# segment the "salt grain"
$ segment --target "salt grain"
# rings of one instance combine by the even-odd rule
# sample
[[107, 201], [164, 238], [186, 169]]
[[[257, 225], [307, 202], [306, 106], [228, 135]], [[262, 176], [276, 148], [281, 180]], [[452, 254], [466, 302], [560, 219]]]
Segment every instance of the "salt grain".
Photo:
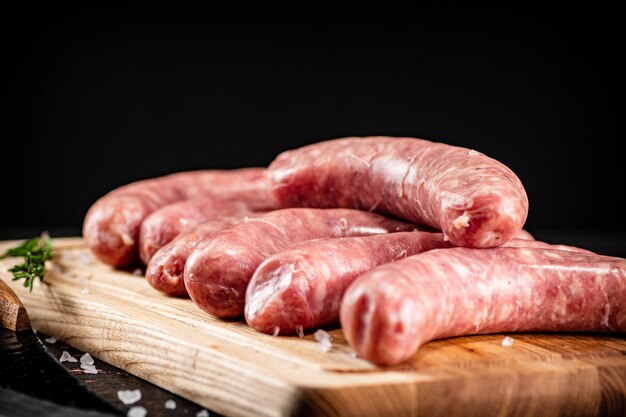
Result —
[[80, 359], [80, 363], [83, 364], [90, 365], [94, 365], [94, 360], [89, 353], [85, 353]]
[[196, 417], [209, 417], [209, 414], [208, 410], [204, 409], [197, 413], [196, 412]]
[[98, 371], [94, 365], [82, 364], [82, 362], [80, 366], [84, 371], [84, 373], [89, 374], [97, 374], [98, 372]]
[[331, 337], [329, 333], [323, 330], [319, 329], [314, 334], [314, 339], [318, 342], [316, 346], [319, 350], [325, 353], [331, 349], [332, 345], [331, 341]]
[[127, 417], [145, 417], [147, 414], [147, 409], [141, 406], [134, 406], [129, 409], [127, 413]]
[[175, 401], [170, 399], [165, 402], [165, 408], [168, 409], [176, 409], [176, 403]]
[[67, 351], [63, 351], [63, 352], [59, 360], [61, 361], [59, 362], [77, 362], [77, 359], [71, 356]]
[[143, 274], [142, 270], [139, 268], [135, 269], [132, 273], [134, 275], [138, 276], [142, 276]]
[[58, 340], [54, 337], [49, 337], [45, 339], [45, 342], [51, 344], [55, 344], [57, 341]]
[[504, 337], [504, 338], [502, 341], [502, 346], [508, 347], [513, 345], [514, 341], [513, 338], [506, 336], [508, 337]]
[[121, 390], [117, 392], [118, 399], [124, 404], [127, 405], [133, 404], [141, 399], [141, 392], [138, 388], [134, 390]]
[[280, 332], [280, 328], [279, 326], [275, 326], [273, 333], [274, 338], [275, 337], [278, 336]]
[[83, 288], [81, 292], [83, 294], [89, 294], [90, 292], [88, 288]]
[[301, 325], [297, 325], [296, 328], [296, 330], [298, 337], [302, 338], [304, 337], [304, 333], [303, 326]]

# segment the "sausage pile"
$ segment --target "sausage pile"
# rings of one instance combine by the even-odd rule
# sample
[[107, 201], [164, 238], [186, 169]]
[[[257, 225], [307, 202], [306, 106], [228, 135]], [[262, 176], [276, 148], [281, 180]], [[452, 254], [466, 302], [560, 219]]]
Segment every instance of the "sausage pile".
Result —
[[369, 137], [336, 139], [281, 153], [267, 169], [257, 168], [187, 172], [130, 184], [106, 194], [91, 207], [84, 221], [83, 234], [86, 244], [101, 261], [116, 267], [127, 267], [141, 261], [147, 265], [146, 279], [155, 289], [171, 296], [189, 295], [196, 305], [213, 316], [228, 318], [244, 316], [250, 327], [269, 334], [290, 334], [340, 321], [346, 338], [360, 356], [380, 365], [395, 365], [408, 359], [425, 343], [433, 339], [472, 334], [531, 331], [570, 332], [626, 332], [626, 259], [598, 255], [583, 249], [535, 241], [523, 228], [528, 212], [528, 199], [519, 178], [505, 165], [473, 150], [412, 138]]

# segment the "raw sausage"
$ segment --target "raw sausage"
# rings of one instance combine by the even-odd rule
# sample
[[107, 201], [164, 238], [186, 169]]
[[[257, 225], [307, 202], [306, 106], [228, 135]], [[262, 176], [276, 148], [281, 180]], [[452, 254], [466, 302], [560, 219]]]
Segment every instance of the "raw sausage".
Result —
[[400, 363], [411, 357], [422, 344], [434, 339], [464, 335], [506, 332], [626, 332], [626, 260], [584, 253], [547, 249], [513, 248], [499, 248], [479, 250], [466, 248], [450, 248], [430, 251], [379, 267], [359, 277], [347, 291], [342, 302], [340, 317], [344, 335], [359, 355], [377, 364], [392, 365]]
[[98, 200], [88, 211], [83, 226], [83, 235], [86, 244], [96, 257], [105, 263], [118, 267], [128, 266], [138, 259], [138, 240], [140, 224], [148, 215], [159, 208], [172, 203], [204, 195], [228, 196], [235, 198], [239, 195], [253, 193], [267, 194], [267, 185], [263, 168], [245, 168], [229, 171], [211, 170], [179, 173], [157, 178], [135, 182], [115, 189]]
[[[441, 233], [415, 232], [401, 232], [374, 236], [320, 239], [303, 242], [271, 256], [260, 265], [252, 277], [246, 292], [245, 317], [250, 326], [261, 332], [274, 333], [277, 327], [282, 335], [296, 332], [298, 328], [307, 329], [335, 322], [338, 318], [340, 302], [346, 289], [359, 275], [381, 265], [433, 249], [451, 247]], [[565, 250], [592, 253], [584, 249], [561, 245], [552, 245], [539, 241], [514, 238], [502, 245], [508, 247], [526, 247]]]
[[276, 209], [277, 207], [274, 199], [270, 198], [270, 193], [260, 196], [255, 192], [248, 195], [241, 195], [236, 198], [222, 198], [210, 195], [182, 201], [165, 206], [148, 215], [141, 224], [139, 238], [139, 256], [146, 265], [158, 250], [184, 231], [189, 231], [199, 224], [216, 217], [231, 216], [237, 216], [241, 217], [254, 211]]
[[187, 295], [183, 280], [185, 264], [192, 250], [202, 241], [216, 232], [226, 229], [242, 221], [242, 217], [218, 217], [205, 222], [197, 226], [190, 231], [180, 235], [157, 251], [148, 264], [145, 275], [148, 282], [155, 289], [163, 293], [174, 296]]
[[411, 138], [369, 137], [339, 139], [318, 143], [282, 153], [271, 164], [268, 170], [270, 186], [282, 205], [294, 207], [346, 207], [388, 213], [418, 224], [424, 224], [442, 230], [454, 245], [470, 247], [495, 247], [510, 239], [522, 228], [528, 214], [528, 199], [520, 180], [508, 167], [499, 162], [473, 150]]
[[550, 249], [557, 250], [578, 252], [590, 254], [594, 254], [594, 252], [581, 248], [571, 246], [556, 244], [551, 244], [541, 241], [518, 238], [514, 238], [506, 242], [502, 247], [523, 248], [527, 248]]
[[417, 232], [400, 232], [373, 236], [319, 239], [304, 242], [271, 256], [260, 265], [252, 277], [246, 292], [245, 317], [249, 325], [259, 331], [272, 334], [278, 328], [280, 334], [289, 334], [297, 331], [336, 322], [338, 320], [340, 303], [346, 289], [361, 274], [380, 265], [422, 252], [437, 248], [450, 247], [450, 243], [444, 240], [442, 233]]
[[299, 242], [318, 238], [333, 237], [360, 236], [400, 231], [415, 230], [413, 225], [396, 220], [392, 220], [376, 214], [357, 210], [343, 209], [286, 209], [275, 211], [247, 220], [221, 232], [216, 233], [199, 244], [190, 255], [185, 266], [184, 277], [185, 286], [192, 299], [200, 308], [213, 315], [220, 317], [236, 317], [243, 313], [245, 292], [249, 281], [256, 268], [269, 256]]

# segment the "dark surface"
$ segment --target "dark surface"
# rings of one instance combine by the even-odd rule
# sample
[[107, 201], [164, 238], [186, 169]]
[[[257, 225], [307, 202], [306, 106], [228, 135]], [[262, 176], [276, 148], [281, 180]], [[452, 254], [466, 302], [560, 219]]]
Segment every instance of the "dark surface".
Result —
[[18, 332], [6, 329], [0, 327], [0, 368], [2, 372], [0, 376], [0, 387], [16, 391], [45, 400], [51, 401], [64, 406], [104, 412], [114, 412], [113, 408], [88, 389], [85, 384], [68, 373], [55, 357], [50, 354], [39, 339], [30, 329]]
[[[177, 416], [193, 417], [204, 408], [158, 387], [106, 363], [94, 358], [97, 374], [86, 374], [80, 367], [80, 358], [84, 353], [67, 345], [61, 341], [52, 344], [44, 342], [45, 346], [54, 357], [59, 358], [65, 350], [79, 361], [75, 363], [65, 362], [61, 363], [69, 372], [88, 386], [91, 391], [112, 407], [114, 411], [124, 416], [132, 406], [142, 406], [148, 410], [147, 416], [179, 417]], [[59, 416], [64, 415], [63, 408], [59, 408], [59, 404], [52, 404], [48, 402], [38, 401], [25, 407], [20, 402], [23, 394], [12, 391], [0, 391], [1, 395], [5, 396], [7, 403], [11, 398], [11, 403], [16, 405], [15, 413], [6, 414], [16, 417], [39, 415], [52, 415], [56, 412]], [[118, 398], [116, 393], [120, 390], [134, 390], [139, 389], [142, 395], [141, 399], [132, 405], [124, 405]], [[87, 416], [92, 415], [72, 408], [70, 416]], [[165, 409], [165, 402], [170, 399], [176, 402], [176, 409]], [[39, 338], [43, 341], [49, 336], [38, 332]], [[5, 405], [0, 408], [0, 412], [5, 410], [9, 406]], [[220, 415], [210, 411], [211, 417]], [[31, 413], [34, 409], [37, 413]]]
[[22, 393], [11, 390], [0, 388], [0, 417], [31, 417], [35, 416], [58, 417], [115, 417], [119, 414], [105, 413], [91, 410], [87, 411], [80, 409], [60, 405], [50, 401], [42, 400], [36, 397], [28, 396]]
[[54, 4], [12, 12], [3, 25], [5, 82], [2, 133], [4, 140], [0, 170], [6, 202], [2, 207], [0, 229], [15, 227], [50, 228], [60, 226], [79, 227], [90, 204], [111, 188], [136, 180], [188, 169], [237, 167], [268, 164], [280, 151], [325, 139], [350, 135], [410, 135], [478, 149], [510, 166], [519, 175], [528, 192], [531, 205], [528, 229], [626, 232], [622, 219], [623, 155], [615, 150], [614, 141], [620, 140], [624, 93], [620, 14], [605, 8], [600, 14], [586, 8], [576, 15], [569, 8], [554, 15], [528, 7], [501, 13], [449, 9], [443, 13], [373, 10], [368, 14], [356, 11], [333, 17], [325, 10], [309, 10], [305, 13], [265, 9], [222, 13], [211, 7], [164, 8], [131, 5], [110, 13]]

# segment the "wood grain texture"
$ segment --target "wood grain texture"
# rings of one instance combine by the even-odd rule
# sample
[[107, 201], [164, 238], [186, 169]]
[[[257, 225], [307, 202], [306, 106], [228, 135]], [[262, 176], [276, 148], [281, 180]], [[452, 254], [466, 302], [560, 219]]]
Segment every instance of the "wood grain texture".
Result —
[[11, 288], [7, 286], [1, 278], [0, 281], [0, 327], [2, 327], [14, 331], [22, 331], [30, 328], [30, 322], [25, 307]]
[[[94, 260], [78, 239], [55, 240], [58, 256], [49, 266], [45, 281], [29, 293], [18, 284], [9, 283], [25, 304], [35, 326], [77, 348], [215, 411], [231, 416], [282, 416], [301, 415], [324, 416], [584, 416], [608, 415], [621, 416], [626, 414], [626, 341], [623, 336], [525, 334], [513, 335], [514, 346], [502, 347], [503, 334], [452, 338], [428, 343], [407, 363], [391, 368], [380, 368], [354, 356], [338, 328], [328, 329], [333, 338], [333, 347], [329, 353], [320, 352], [311, 333], [302, 337], [274, 337], [258, 333], [239, 321], [222, 321], [210, 317], [195, 307], [189, 299], [167, 297], [153, 290], [141, 276], [115, 270]], [[6, 268], [12, 264], [9, 258], [0, 262], [0, 278], [7, 278]]]

